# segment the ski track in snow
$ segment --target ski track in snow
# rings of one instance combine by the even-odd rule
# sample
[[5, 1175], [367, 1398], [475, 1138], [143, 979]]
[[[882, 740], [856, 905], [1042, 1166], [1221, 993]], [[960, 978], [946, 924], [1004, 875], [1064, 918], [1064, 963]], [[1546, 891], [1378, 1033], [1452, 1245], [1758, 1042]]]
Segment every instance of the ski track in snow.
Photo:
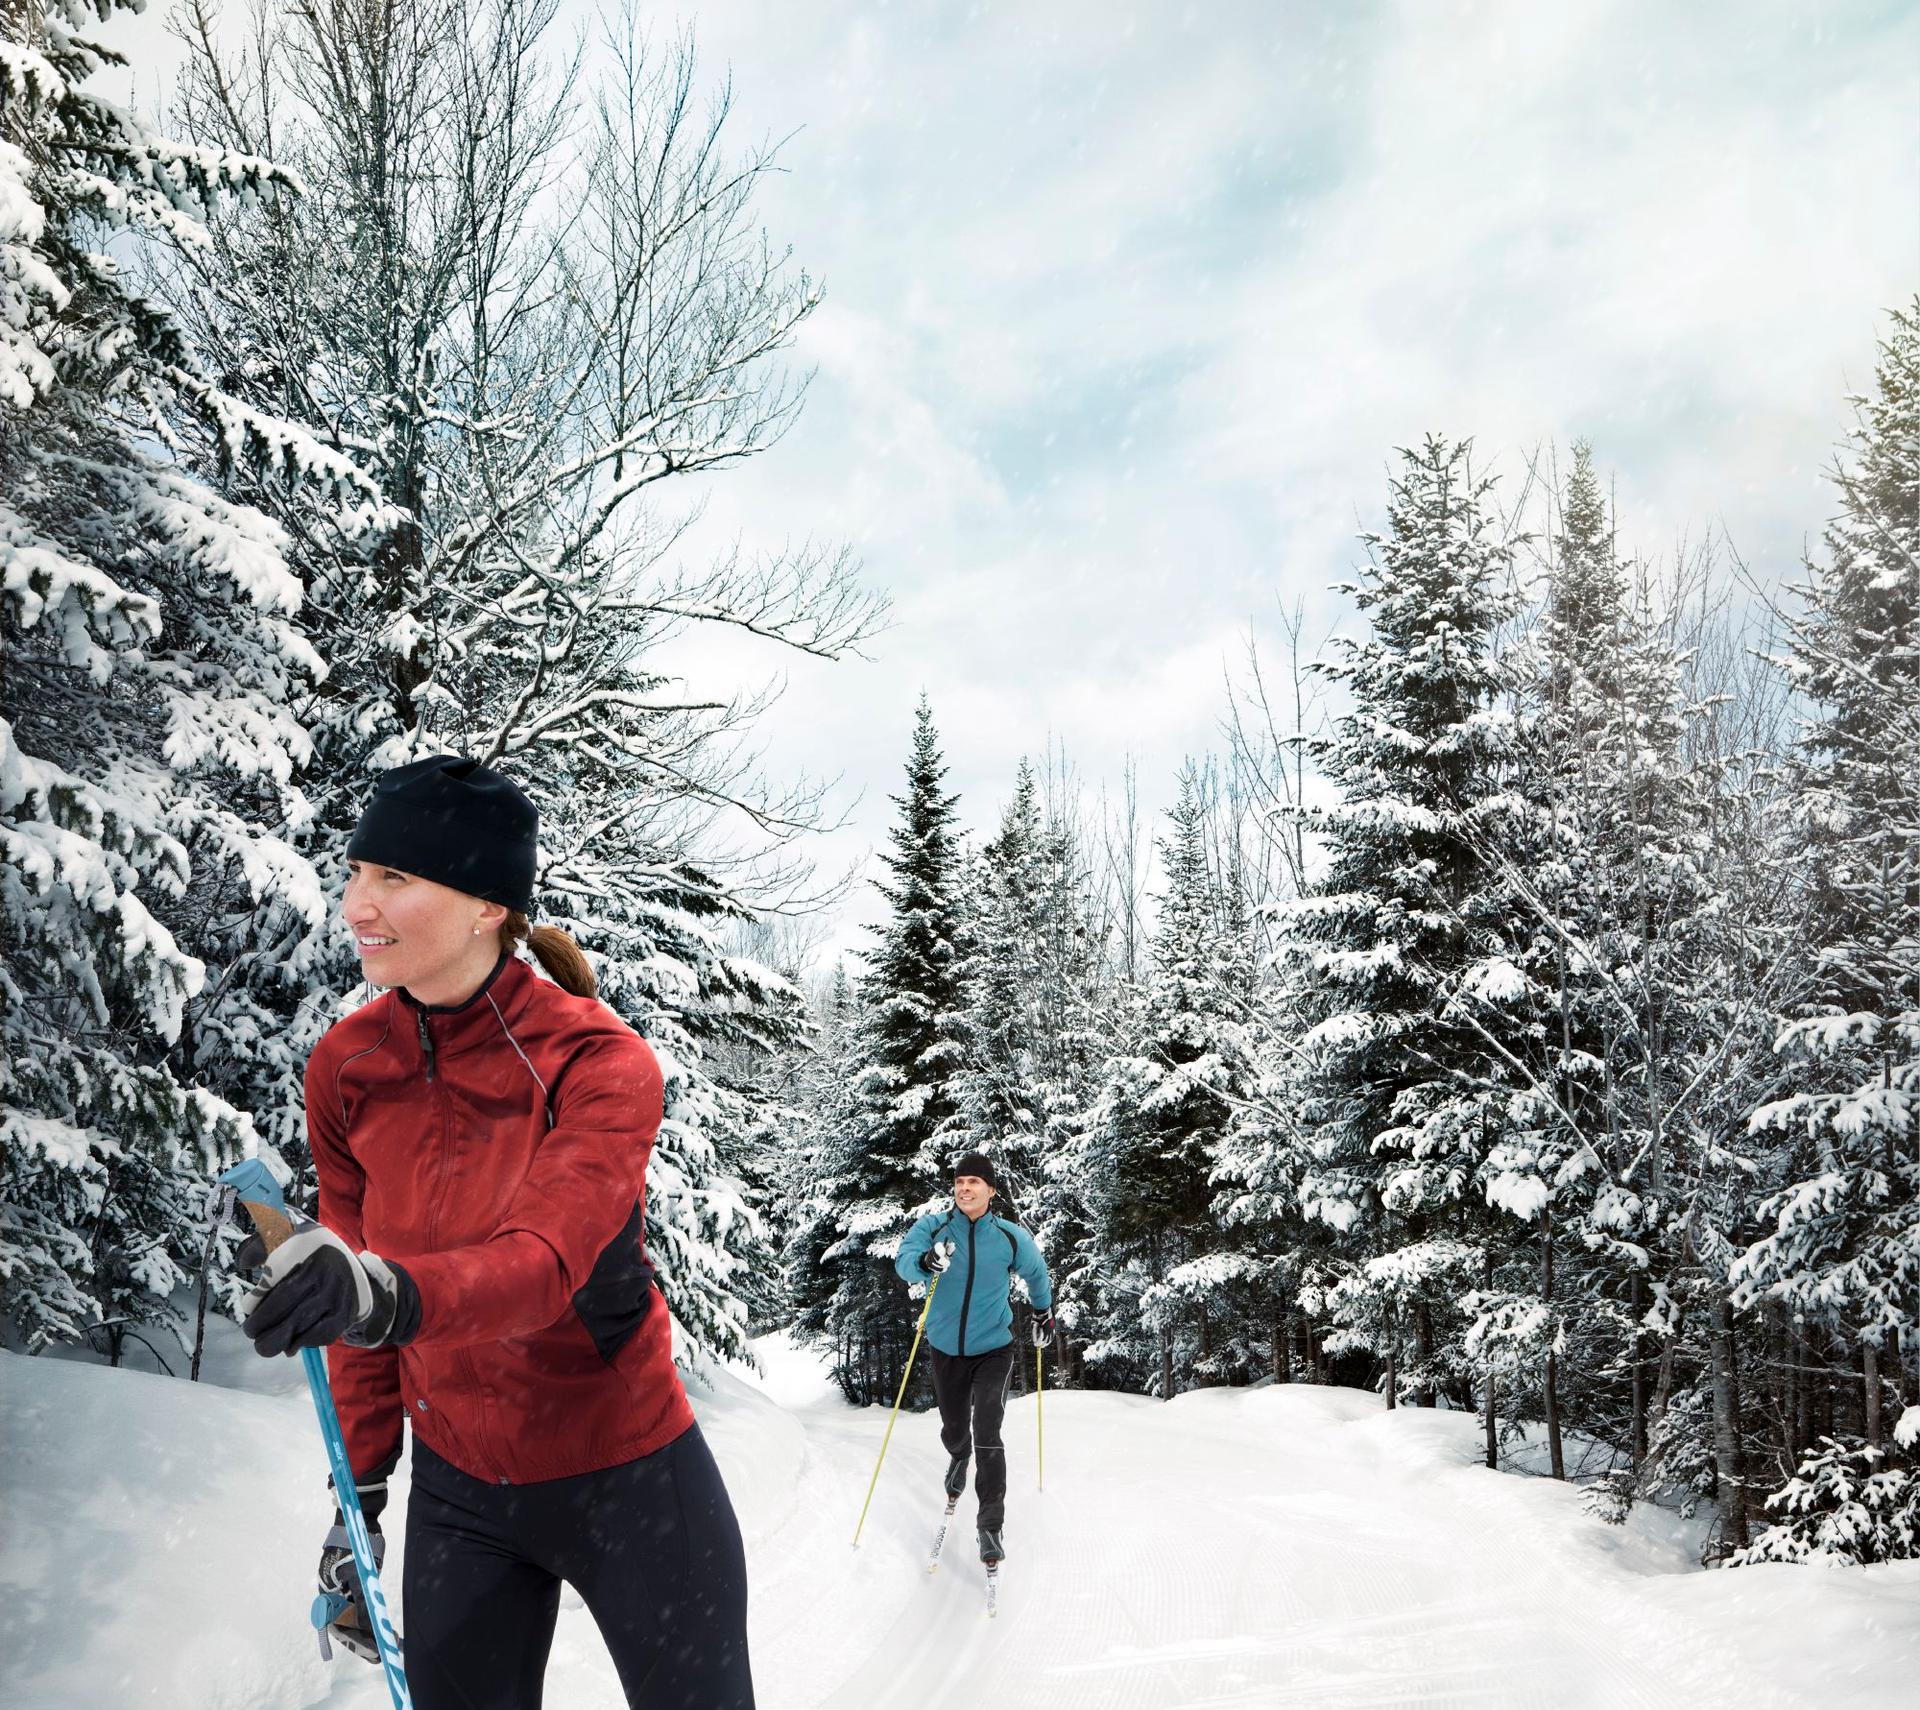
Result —
[[[1481, 1469], [1472, 1416], [1382, 1408], [1377, 1396], [1300, 1386], [1196, 1393], [1168, 1404], [1116, 1394], [1049, 1392], [1046, 1492], [1034, 1491], [1034, 1401], [1015, 1396], [1006, 1412], [1010, 1486], [999, 1617], [989, 1621], [968, 1493], [935, 1575], [926, 1572], [945, 1464], [933, 1415], [901, 1415], [858, 1550], [850, 1546], [888, 1410], [845, 1408], [808, 1357], [774, 1337], [761, 1344], [766, 1374], [695, 1385], [695, 1405], [732, 1490], [749, 1546], [755, 1673], [762, 1710], [1028, 1710], [1384, 1710], [1388, 1707], [1758, 1710], [1805, 1705], [1908, 1706], [1920, 1653], [1920, 1562], [1863, 1570], [1776, 1567], [1710, 1574], [1691, 1571], [1695, 1530], [1644, 1509], [1623, 1529], [1587, 1517], [1569, 1487]], [[304, 1617], [325, 1513], [324, 1464], [309, 1408], [279, 1362], [252, 1365], [223, 1348], [209, 1370], [248, 1393], [51, 1360], [0, 1360], [0, 1701], [23, 1710], [90, 1710], [109, 1703], [201, 1710], [290, 1710], [314, 1704], [378, 1710], [387, 1702], [375, 1671], [354, 1661], [320, 1664]], [[590, 1616], [565, 1595], [545, 1692], [554, 1710], [621, 1710], [622, 1697]], [[404, 1533], [405, 1472], [390, 1507], [390, 1536]]]

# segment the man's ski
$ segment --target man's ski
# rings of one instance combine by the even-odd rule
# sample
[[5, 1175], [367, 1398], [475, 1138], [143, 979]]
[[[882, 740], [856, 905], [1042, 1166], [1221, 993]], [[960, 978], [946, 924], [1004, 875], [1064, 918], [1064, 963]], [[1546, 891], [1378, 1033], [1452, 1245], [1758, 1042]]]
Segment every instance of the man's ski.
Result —
[[1000, 1563], [995, 1561], [984, 1564], [986, 1581], [986, 1613], [989, 1618], [997, 1617], [998, 1579]]
[[928, 1564], [928, 1573], [932, 1574], [937, 1572], [944, 1543], [959, 1500], [957, 1495], [949, 1496], [941, 1522], [931, 1549]]

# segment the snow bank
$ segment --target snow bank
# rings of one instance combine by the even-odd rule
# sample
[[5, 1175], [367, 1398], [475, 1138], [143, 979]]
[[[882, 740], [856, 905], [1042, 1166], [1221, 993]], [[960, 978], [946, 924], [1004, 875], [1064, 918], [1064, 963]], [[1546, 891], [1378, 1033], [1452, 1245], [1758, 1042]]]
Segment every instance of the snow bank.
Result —
[[[849, 1547], [888, 1411], [844, 1407], [809, 1354], [770, 1338], [758, 1373], [717, 1372], [691, 1387], [740, 1514], [752, 1573], [752, 1639], [762, 1710], [1045, 1706], [1047, 1710], [1177, 1710], [1181, 1707], [1540, 1706], [1646, 1707], [1907, 1706], [1920, 1657], [1920, 1562], [1850, 1571], [1779, 1566], [1704, 1574], [1693, 1567], [1698, 1527], [1643, 1508], [1619, 1529], [1589, 1517], [1567, 1485], [1484, 1470], [1472, 1415], [1382, 1407], [1372, 1394], [1299, 1385], [1197, 1392], [1168, 1404], [1099, 1392], [1048, 1395], [1046, 1492], [1036, 1491], [1034, 1399], [1016, 1394], [1007, 1411], [1010, 1491], [1002, 1614], [986, 1622], [968, 1500], [939, 1575], [925, 1573], [944, 1459], [931, 1415], [902, 1415], [858, 1552]], [[295, 1363], [256, 1361], [224, 1321], [209, 1334], [208, 1384], [66, 1360], [0, 1359], [0, 1702], [50, 1710], [123, 1704], [185, 1710], [286, 1710], [321, 1702], [375, 1710], [385, 1702], [374, 1670], [351, 1660], [322, 1665], [305, 1620], [314, 1558], [327, 1515], [320, 1445]], [[620, 1710], [618, 1684], [589, 1618], [567, 1595], [549, 1669], [547, 1701], [566, 1710]], [[396, 1482], [392, 1534], [404, 1528], [405, 1474]]]

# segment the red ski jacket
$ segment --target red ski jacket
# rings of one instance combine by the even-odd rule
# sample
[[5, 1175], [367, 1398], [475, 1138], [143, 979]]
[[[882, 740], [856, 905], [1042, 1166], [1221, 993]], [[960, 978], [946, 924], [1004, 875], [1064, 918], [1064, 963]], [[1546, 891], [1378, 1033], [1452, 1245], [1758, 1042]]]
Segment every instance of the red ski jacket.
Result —
[[665, 1446], [693, 1422], [671, 1355], [670, 1318], [643, 1249], [645, 1172], [664, 1106], [661, 1071], [649, 1046], [598, 1001], [573, 996], [509, 955], [475, 996], [460, 1006], [426, 1007], [394, 989], [343, 1019], [319, 1040], [305, 1070], [306, 1121], [318, 1179], [320, 1220], [358, 1250], [371, 1250], [405, 1273], [418, 1293], [416, 1323], [399, 1325], [404, 1345], [327, 1350], [335, 1398], [356, 1478], [371, 1478], [398, 1458], [404, 1418], [433, 1450], [470, 1475], [503, 1484], [555, 1479], [621, 1464]]

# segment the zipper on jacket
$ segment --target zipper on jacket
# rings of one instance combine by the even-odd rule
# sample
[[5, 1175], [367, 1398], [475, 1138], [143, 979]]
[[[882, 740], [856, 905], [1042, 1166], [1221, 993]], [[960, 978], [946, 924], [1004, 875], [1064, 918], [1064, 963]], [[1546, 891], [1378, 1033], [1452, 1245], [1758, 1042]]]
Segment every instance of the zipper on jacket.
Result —
[[430, 1081], [434, 1079], [435, 1067], [434, 1047], [427, 1017], [423, 1010], [416, 1009], [415, 1013], [419, 1040], [421, 1045], [425, 1061], [426, 1078]]
[[975, 1269], [975, 1241], [978, 1219], [969, 1219], [968, 1259], [968, 1275], [963, 1294], [960, 1318], [958, 1357], [965, 1357], [967, 1328]]

